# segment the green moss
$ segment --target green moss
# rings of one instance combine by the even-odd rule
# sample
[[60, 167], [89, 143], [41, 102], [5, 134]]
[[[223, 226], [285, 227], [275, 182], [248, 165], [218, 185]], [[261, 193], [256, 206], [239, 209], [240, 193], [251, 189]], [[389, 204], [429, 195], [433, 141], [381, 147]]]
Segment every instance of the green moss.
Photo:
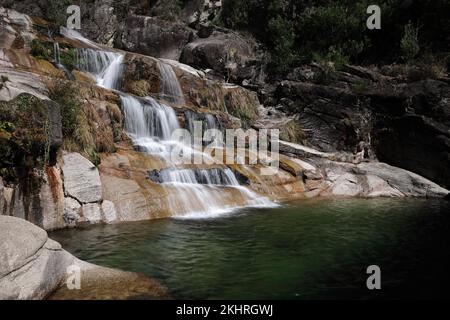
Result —
[[38, 39], [33, 39], [31, 43], [31, 54], [35, 57], [40, 59], [49, 60], [50, 56], [52, 56], [53, 46], [53, 44], [49, 42], [42, 41]]

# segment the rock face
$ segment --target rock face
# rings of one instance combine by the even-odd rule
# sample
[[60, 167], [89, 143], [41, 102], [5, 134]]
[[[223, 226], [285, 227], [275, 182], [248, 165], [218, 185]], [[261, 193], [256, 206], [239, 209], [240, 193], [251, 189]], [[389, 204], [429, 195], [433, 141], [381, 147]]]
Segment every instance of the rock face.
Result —
[[281, 81], [275, 94], [284, 111], [297, 114], [299, 126], [307, 133], [306, 142], [324, 151], [333, 152], [337, 151], [364, 152], [364, 158], [375, 159], [416, 172], [446, 187], [450, 187], [450, 174], [447, 169], [450, 165], [450, 87], [448, 83], [430, 79], [410, 82], [385, 76], [378, 71], [348, 65], [343, 71], [327, 73], [313, 65], [307, 71], [305, 66], [295, 74], [290, 76], [291, 80]]
[[48, 237], [46, 232], [31, 223], [19, 218], [4, 216], [0, 216], [0, 299], [42, 299], [46, 298], [60, 287], [64, 291], [65, 286], [61, 287], [71, 273], [67, 272], [69, 267], [80, 270], [80, 282], [81, 288], [77, 290], [68, 290], [70, 294], [66, 294], [66, 298], [85, 298], [90, 297], [94, 299], [132, 298], [131, 293], [121, 290], [129, 285], [134, 288], [133, 294], [144, 294], [152, 298], [158, 298], [167, 297], [167, 290], [156, 282], [148, 278], [136, 274], [108, 268], [101, 267], [81, 261], [62, 249], [61, 245]]
[[181, 62], [201, 69], [211, 69], [231, 82], [240, 83], [245, 79], [252, 79], [256, 76], [258, 67], [258, 60], [256, 59], [255, 46], [251, 41], [234, 32], [223, 29], [216, 29], [213, 27], [204, 26], [198, 31], [199, 38], [187, 44], [183, 50], [180, 59]]
[[0, 286], [2, 289], [0, 292], [0, 299], [43, 299], [50, 293], [59, 286], [66, 276], [66, 268], [78, 260], [62, 249], [60, 245], [47, 237], [47, 232], [24, 220], [12, 217], [0, 216]]
[[69, 153], [64, 155], [63, 156], [63, 161], [62, 170], [64, 177], [64, 187], [66, 195], [67, 195], [76, 199], [80, 202], [85, 203], [98, 202], [102, 200], [102, 190], [100, 178], [97, 168], [88, 160], [79, 154], [77, 153]]
[[115, 47], [129, 51], [148, 55], [152, 56], [178, 60], [182, 49], [188, 42], [191, 36], [191, 30], [183, 24], [179, 22], [173, 22], [154, 17], [138, 16], [128, 16], [125, 20], [118, 33], [115, 39]]

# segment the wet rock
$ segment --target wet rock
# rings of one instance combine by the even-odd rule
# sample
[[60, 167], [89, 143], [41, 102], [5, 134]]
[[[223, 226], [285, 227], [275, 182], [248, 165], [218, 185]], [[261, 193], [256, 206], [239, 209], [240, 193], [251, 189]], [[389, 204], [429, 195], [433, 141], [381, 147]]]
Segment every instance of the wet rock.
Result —
[[163, 182], [161, 177], [160, 174], [160, 170], [158, 170], [154, 169], [149, 172], [149, 179], [153, 181], [154, 182], [158, 183], [162, 183]]
[[76, 199], [82, 203], [97, 202], [102, 200], [102, 187], [98, 170], [89, 160], [77, 153], [68, 153], [63, 155], [63, 161], [62, 170], [64, 178], [64, 186], [66, 195], [67, 195]]

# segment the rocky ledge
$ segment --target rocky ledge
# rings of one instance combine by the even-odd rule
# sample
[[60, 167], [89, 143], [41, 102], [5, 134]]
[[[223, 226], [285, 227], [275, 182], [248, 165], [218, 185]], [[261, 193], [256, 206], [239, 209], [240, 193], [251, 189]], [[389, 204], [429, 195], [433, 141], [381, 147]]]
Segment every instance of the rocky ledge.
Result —
[[[144, 296], [148, 298], [162, 298], [167, 297], [167, 290], [158, 283], [144, 276], [133, 273], [98, 266], [78, 259], [63, 249], [60, 244], [49, 238], [46, 231], [22, 219], [6, 216], [0, 216], [0, 299], [43, 299], [48, 298], [57, 299], [61, 298], [70, 299], [130, 299]], [[80, 269], [80, 289], [69, 290], [65, 284], [68, 278], [67, 268], [73, 266]], [[123, 290], [125, 286], [127, 290]]]

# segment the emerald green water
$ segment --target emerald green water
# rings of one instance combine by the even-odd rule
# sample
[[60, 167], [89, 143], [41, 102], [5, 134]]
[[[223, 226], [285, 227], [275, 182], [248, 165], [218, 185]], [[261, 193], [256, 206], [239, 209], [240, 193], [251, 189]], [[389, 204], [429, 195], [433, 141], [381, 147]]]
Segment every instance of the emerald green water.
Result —
[[[365, 299], [441, 298], [449, 296], [450, 272], [450, 202], [437, 200], [361, 199], [346, 200], [307, 200], [270, 209], [245, 209], [222, 218], [193, 220], [166, 219], [162, 220], [89, 227], [85, 229], [56, 231], [49, 235], [77, 257], [98, 264], [146, 274], [159, 280], [168, 287], [173, 298], [202, 299], [224, 298], [229, 299]], [[366, 267], [374, 264], [381, 268], [381, 290], [368, 290], [366, 286]]]

